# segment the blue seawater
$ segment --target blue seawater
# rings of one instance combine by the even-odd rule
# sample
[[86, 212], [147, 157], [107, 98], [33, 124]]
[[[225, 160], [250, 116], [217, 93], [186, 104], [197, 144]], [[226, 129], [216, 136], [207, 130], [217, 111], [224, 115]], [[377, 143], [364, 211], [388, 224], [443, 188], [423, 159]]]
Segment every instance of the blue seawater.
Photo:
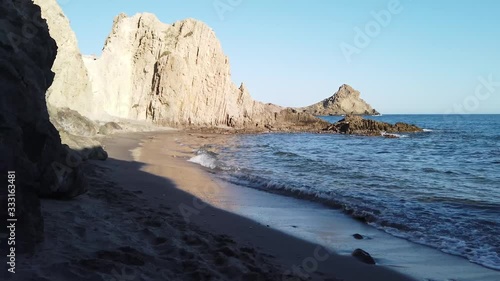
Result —
[[[352, 216], [393, 235], [436, 248], [444, 252], [461, 256], [489, 268], [500, 270], [500, 115], [385, 115], [371, 118], [391, 123], [400, 122], [415, 124], [426, 129], [424, 133], [402, 134], [397, 138], [369, 137], [333, 134], [289, 134], [275, 133], [237, 136], [232, 144], [217, 148], [217, 154], [204, 147], [199, 153], [209, 159], [210, 167], [219, 177], [234, 184], [319, 202], [340, 209]], [[322, 117], [328, 121], [337, 122], [342, 117]]]

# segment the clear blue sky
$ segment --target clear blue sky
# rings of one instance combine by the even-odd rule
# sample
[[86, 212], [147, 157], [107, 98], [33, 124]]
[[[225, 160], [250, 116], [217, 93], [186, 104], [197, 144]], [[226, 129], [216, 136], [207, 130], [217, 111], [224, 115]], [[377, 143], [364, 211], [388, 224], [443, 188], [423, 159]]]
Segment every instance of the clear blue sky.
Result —
[[[111, 27], [114, 16], [121, 12], [131, 15], [141, 12], [155, 13], [162, 22], [171, 23], [189, 17], [202, 20], [214, 29], [231, 64], [234, 83], [245, 82], [253, 97], [259, 100], [287, 106], [304, 106], [330, 96], [342, 84], [346, 83], [361, 91], [363, 98], [383, 113], [500, 113], [500, 1], [448, 0], [294, 0], [84, 0], [58, 0], [76, 32], [83, 54], [99, 54]], [[391, 19], [377, 22], [372, 12], [390, 13]], [[369, 42], [356, 41], [357, 28], [369, 37]], [[477, 77], [488, 79], [491, 74], [493, 83], [484, 87]], [[354, 50], [351, 57], [345, 54]]]

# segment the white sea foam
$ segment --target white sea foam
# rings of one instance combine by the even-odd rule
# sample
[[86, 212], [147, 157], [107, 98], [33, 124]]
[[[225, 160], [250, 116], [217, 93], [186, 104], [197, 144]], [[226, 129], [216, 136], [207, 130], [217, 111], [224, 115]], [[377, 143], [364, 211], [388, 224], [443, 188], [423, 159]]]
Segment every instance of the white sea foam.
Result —
[[399, 138], [406, 138], [409, 136], [407, 135], [403, 135], [399, 134], [391, 133], [382, 132], [381, 135], [384, 136]]
[[429, 129], [425, 129], [424, 127], [423, 131], [426, 132], [432, 132], [435, 130]]
[[214, 157], [207, 153], [201, 153], [197, 155], [188, 160], [190, 162], [196, 163], [208, 168], [213, 169], [217, 168], [217, 161]]

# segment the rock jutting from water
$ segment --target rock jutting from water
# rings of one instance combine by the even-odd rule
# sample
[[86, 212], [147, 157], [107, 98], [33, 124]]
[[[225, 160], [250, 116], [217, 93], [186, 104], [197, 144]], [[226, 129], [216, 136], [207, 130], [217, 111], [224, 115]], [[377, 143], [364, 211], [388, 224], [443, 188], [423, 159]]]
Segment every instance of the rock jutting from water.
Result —
[[330, 97], [318, 103], [298, 109], [316, 116], [348, 115], [346, 114], [361, 115], [378, 115], [380, 114], [360, 97], [360, 92], [352, 88], [351, 86], [345, 84], [340, 86], [337, 92]]
[[393, 125], [388, 123], [373, 120], [369, 119], [365, 119], [359, 116], [348, 115], [343, 119], [333, 124], [327, 126], [324, 131], [347, 134], [370, 135], [384, 135], [387, 133], [410, 133], [421, 132], [424, 130], [414, 125], [399, 122]]

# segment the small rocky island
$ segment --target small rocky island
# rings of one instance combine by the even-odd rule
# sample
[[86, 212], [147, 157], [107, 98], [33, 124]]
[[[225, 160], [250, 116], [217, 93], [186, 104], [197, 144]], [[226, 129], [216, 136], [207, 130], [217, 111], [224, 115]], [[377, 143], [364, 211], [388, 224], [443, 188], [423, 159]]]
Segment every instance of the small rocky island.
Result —
[[356, 90], [347, 84], [343, 84], [332, 96], [312, 105], [300, 109], [315, 116], [330, 116], [351, 114], [356, 115], [377, 115], [381, 114], [377, 111], [360, 97], [360, 92]]

